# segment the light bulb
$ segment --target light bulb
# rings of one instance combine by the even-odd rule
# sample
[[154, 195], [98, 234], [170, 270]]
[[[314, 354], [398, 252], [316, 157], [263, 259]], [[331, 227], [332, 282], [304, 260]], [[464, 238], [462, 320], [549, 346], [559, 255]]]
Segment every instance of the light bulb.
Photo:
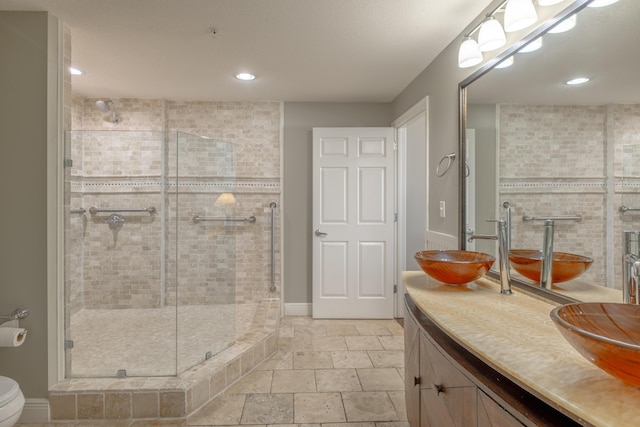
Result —
[[481, 25], [478, 36], [478, 46], [480, 51], [483, 52], [494, 50], [506, 45], [506, 37], [503, 29], [500, 23], [492, 17], [490, 17]]
[[560, 3], [561, 2], [565, 0], [538, 0], [538, 5], [543, 6], [549, 6]]
[[499, 69], [510, 67], [514, 62], [514, 58], [515, 57], [511, 56], [507, 58], [494, 67], [494, 68]]
[[548, 33], [560, 33], [568, 31], [575, 27], [577, 20], [577, 16], [578, 15], [574, 14], [560, 22], [548, 31]]
[[458, 64], [460, 68], [466, 68], [474, 66], [478, 64], [483, 61], [483, 56], [478, 47], [478, 44], [473, 38], [466, 36], [459, 49]]
[[504, 14], [504, 28], [506, 32], [515, 32], [530, 26], [536, 22], [538, 17], [534, 6], [531, 0], [509, 0], [506, 6]]
[[535, 51], [539, 49], [542, 45], [542, 37], [538, 37], [538, 38], [530, 42], [530, 43], [518, 50], [518, 53], [527, 53]]

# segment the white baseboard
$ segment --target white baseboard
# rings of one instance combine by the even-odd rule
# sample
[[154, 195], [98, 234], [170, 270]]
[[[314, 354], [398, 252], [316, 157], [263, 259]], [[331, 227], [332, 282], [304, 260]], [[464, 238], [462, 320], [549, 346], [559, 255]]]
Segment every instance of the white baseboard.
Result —
[[312, 316], [312, 305], [309, 303], [284, 303], [284, 316]]
[[18, 422], [25, 424], [40, 424], [49, 422], [49, 404], [48, 399], [36, 398], [26, 398], [22, 414]]

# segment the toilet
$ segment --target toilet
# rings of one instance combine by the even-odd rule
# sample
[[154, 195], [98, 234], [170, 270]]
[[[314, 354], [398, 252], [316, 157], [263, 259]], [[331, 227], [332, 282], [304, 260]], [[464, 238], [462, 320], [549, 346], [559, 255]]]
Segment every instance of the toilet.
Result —
[[19, 387], [18, 383], [11, 378], [0, 376], [0, 427], [13, 427], [17, 422], [21, 415], [25, 403], [25, 399]]

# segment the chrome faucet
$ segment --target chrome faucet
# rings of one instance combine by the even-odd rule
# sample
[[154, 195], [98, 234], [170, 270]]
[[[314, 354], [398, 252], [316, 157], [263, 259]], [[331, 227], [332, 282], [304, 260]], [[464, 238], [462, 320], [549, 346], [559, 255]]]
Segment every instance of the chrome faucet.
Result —
[[629, 304], [640, 304], [640, 299], [638, 293], [640, 286], [640, 232], [630, 231], [624, 231], [623, 274], [623, 302]]
[[487, 235], [471, 234], [468, 239], [469, 243], [476, 239], [494, 240], [498, 240], [499, 246], [499, 269], [501, 289], [501, 294], [512, 295], [510, 275], [510, 269], [508, 257], [507, 240], [507, 225], [505, 220], [489, 220], [489, 222], [497, 222], [497, 235]]
[[552, 273], [553, 251], [554, 229], [554, 220], [545, 220], [544, 223], [543, 249], [542, 253], [543, 257], [542, 262], [542, 266], [540, 280], [540, 286], [546, 289], [552, 289]]
[[509, 254], [511, 247], [511, 216], [512, 212], [511, 210], [512, 206], [509, 201], [504, 201], [502, 207], [503, 205], [505, 216], [505, 224], [506, 230], [505, 228], [506, 238], [505, 236], [506, 242], [506, 253]]

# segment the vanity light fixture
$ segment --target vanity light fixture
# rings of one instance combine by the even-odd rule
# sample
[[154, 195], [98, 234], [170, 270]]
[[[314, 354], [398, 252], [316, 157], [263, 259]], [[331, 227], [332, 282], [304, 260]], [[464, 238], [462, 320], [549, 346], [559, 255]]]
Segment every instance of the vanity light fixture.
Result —
[[[482, 53], [498, 49], [506, 44], [506, 39], [505, 32], [516, 31], [523, 29], [533, 24], [537, 21], [537, 14], [534, 6], [532, 0], [503, 0], [491, 12], [487, 14], [485, 19], [471, 30], [466, 33], [460, 47], [458, 57], [458, 66], [461, 68], [466, 68], [474, 66], [482, 62], [484, 58]], [[504, 13], [504, 27], [493, 15], [500, 13]], [[477, 32], [479, 33], [477, 42], [471, 37]]]
[[537, 50], [541, 47], [543, 42], [542, 37], [538, 37], [525, 46], [518, 50], [518, 53], [527, 53], [532, 52]]
[[590, 79], [586, 77], [579, 77], [566, 81], [567, 86], [568, 85], [580, 85], [586, 83], [590, 81]]
[[236, 78], [243, 81], [251, 81], [255, 79], [257, 77], [253, 74], [249, 73], [243, 73], [245, 72], [236, 74]]
[[506, 5], [504, 16], [504, 28], [506, 32], [513, 32], [521, 30], [534, 24], [538, 18], [536, 10], [531, 0], [509, 0]]
[[71, 75], [77, 76], [85, 74], [84, 73], [84, 71], [78, 68], [74, 67], [69, 67], [69, 71]]
[[576, 26], [577, 20], [577, 16], [578, 15], [574, 14], [569, 17], [565, 19], [560, 22], [555, 26], [547, 32], [553, 34], [565, 32], [570, 30]]
[[479, 49], [478, 43], [474, 39], [469, 36], [466, 36], [460, 47], [459, 51], [458, 60], [458, 66], [461, 68], [466, 68], [474, 66], [482, 62], [483, 61], [483, 57], [482, 53]]
[[501, 62], [497, 65], [495, 67], [496, 69], [500, 69], [510, 67], [514, 62], [514, 56], [512, 55]]
[[594, 0], [586, 6], [591, 7], [602, 7], [610, 5], [617, 2], [619, 0]]
[[480, 27], [478, 37], [478, 46], [480, 51], [483, 52], [491, 51], [500, 48], [506, 44], [506, 37], [503, 28], [499, 21], [492, 16], [488, 16]]

